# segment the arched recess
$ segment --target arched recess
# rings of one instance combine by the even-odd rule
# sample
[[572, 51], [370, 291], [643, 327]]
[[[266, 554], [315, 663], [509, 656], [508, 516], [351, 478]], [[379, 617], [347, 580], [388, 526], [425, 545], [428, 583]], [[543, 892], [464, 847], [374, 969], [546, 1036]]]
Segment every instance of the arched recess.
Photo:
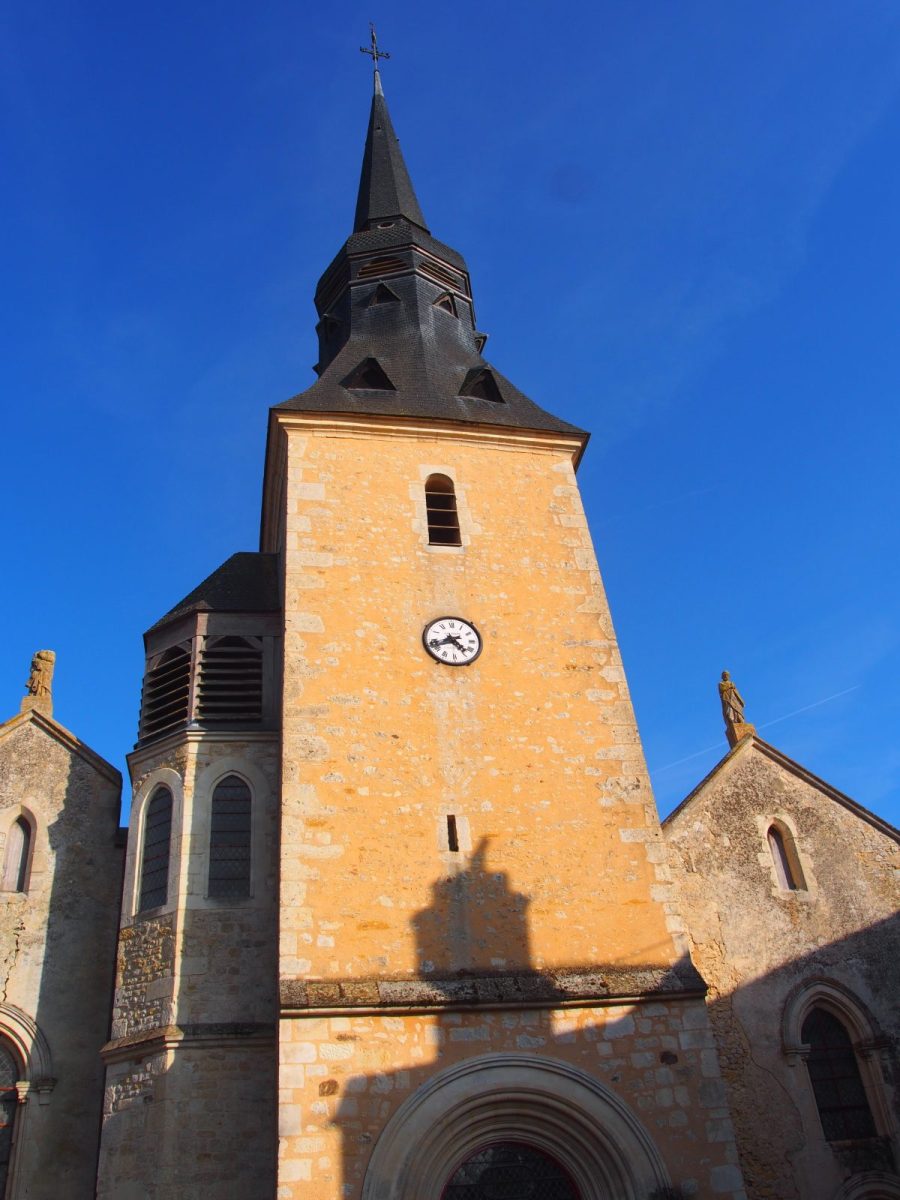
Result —
[[33, 1018], [16, 1006], [0, 1001], [0, 1035], [12, 1045], [23, 1065], [23, 1082], [40, 1091], [50, 1091], [54, 1083], [49, 1043]]
[[404, 1102], [385, 1127], [374, 1149], [363, 1185], [362, 1200], [438, 1200], [456, 1167], [479, 1148], [492, 1142], [511, 1141], [527, 1144], [554, 1158], [569, 1173], [583, 1200], [641, 1200], [670, 1183], [663, 1161], [645, 1129], [618, 1097], [590, 1076], [563, 1062], [520, 1055], [495, 1054], [470, 1059], [436, 1075]]
[[870, 1013], [856, 996], [841, 984], [832, 980], [820, 978], [800, 984], [788, 997], [782, 1017], [782, 1047], [792, 1066], [808, 1058], [810, 1048], [803, 1040], [802, 1031], [805, 1020], [814, 1008], [823, 1009], [837, 1018], [849, 1034], [870, 1108], [879, 1135], [891, 1135], [894, 1131], [894, 1123], [886, 1094], [878, 1053], [887, 1044]]
[[30, 878], [36, 843], [37, 825], [36, 818], [30, 810], [20, 805], [6, 813], [7, 821], [0, 888], [1, 891], [25, 893], [29, 890]]
[[772, 860], [772, 865], [779, 889], [783, 891], [807, 891], [807, 886], [803, 868], [797, 848], [794, 833], [785, 821], [777, 818], [770, 822], [767, 832], [767, 842]]
[[845, 1181], [834, 1195], [833, 1200], [900, 1200], [900, 1179], [896, 1176], [877, 1171], [858, 1174]]

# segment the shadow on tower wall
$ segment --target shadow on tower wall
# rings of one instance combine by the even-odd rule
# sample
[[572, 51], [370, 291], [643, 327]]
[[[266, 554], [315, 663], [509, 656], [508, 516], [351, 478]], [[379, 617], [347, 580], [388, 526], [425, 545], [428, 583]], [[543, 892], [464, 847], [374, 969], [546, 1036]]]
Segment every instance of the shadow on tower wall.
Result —
[[[488, 840], [483, 839], [462, 868], [433, 882], [430, 904], [413, 917], [419, 977], [378, 983], [386, 1007], [354, 1018], [337, 1038], [385, 1045], [385, 1069], [338, 1079], [339, 1070], [319, 1084], [319, 1097], [339, 1097], [332, 1122], [340, 1130], [342, 1195], [352, 1200], [360, 1196], [373, 1146], [389, 1119], [403, 1101], [442, 1070], [479, 1055], [497, 1052], [564, 1060], [619, 1091], [626, 1103], [639, 1110], [638, 1082], [625, 1061], [637, 1028], [632, 999], [616, 1003], [609, 984], [622, 970], [613, 966], [563, 970], [540, 970], [531, 965], [527, 895], [512, 890], [507, 872], [489, 869]], [[704, 986], [688, 958], [671, 967], [654, 968], [660, 999]], [[673, 1085], [690, 1082], [696, 1068], [678, 1062], [676, 1038], [663, 1034], [659, 1049], [651, 1055], [653, 1068]], [[605, 1001], [612, 1006], [606, 1024], [597, 1024], [588, 1009]], [[562, 1200], [577, 1200], [576, 1190], [546, 1193]], [[399, 1058], [412, 1065], [394, 1070]]]

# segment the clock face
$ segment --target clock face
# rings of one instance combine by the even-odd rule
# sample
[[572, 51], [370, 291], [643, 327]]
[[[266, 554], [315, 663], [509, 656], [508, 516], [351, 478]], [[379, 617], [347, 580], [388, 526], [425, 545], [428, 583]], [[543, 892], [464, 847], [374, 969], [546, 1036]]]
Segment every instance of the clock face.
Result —
[[423, 643], [428, 653], [438, 661], [450, 665], [467, 665], [474, 661], [481, 653], [482, 643], [480, 635], [471, 623], [457, 617], [443, 617], [428, 623], [423, 632]]

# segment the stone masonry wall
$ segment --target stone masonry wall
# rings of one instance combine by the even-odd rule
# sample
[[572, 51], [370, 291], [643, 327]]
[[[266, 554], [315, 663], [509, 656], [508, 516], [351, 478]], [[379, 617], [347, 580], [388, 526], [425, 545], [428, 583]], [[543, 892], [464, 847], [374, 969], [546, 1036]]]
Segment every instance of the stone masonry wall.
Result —
[[[277, 736], [193, 735], [175, 736], [133, 757], [135, 792], [124, 893], [115, 1028], [107, 1050], [108, 1070], [98, 1196], [113, 1200], [186, 1200], [197, 1196], [269, 1200], [274, 1190], [275, 1134], [276, 926]], [[210, 804], [216, 782], [234, 772], [247, 781], [252, 795], [251, 897], [225, 900], [208, 898]], [[143, 806], [159, 782], [171, 788], [174, 799], [169, 896], [163, 911], [135, 912], [139, 887]]]
[[[897, 1128], [900, 1030], [900, 995], [896, 987], [896, 965], [900, 958], [900, 850], [896, 839], [847, 808], [802, 771], [750, 738], [700, 792], [665, 824], [682, 906], [690, 931], [692, 957], [708, 983], [710, 1014], [729, 1091], [748, 1192], [754, 1200], [818, 1200], [863, 1168], [897, 1171], [896, 1136], [846, 1155], [824, 1139], [804, 1063], [785, 1051], [783, 1025], [789, 1001], [820, 983], [833, 984], [876, 1023], [881, 1049], [860, 1059], [873, 1107], [886, 1106], [882, 1132]], [[805, 886], [792, 891], [780, 886], [765, 833], [777, 819], [794, 839]]]
[[[639, 739], [609, 613], [576, 484], [569, 449], [537, 438], [355, 428], [326, 420], [291, 424], [287, 459], [280, 951], [282, 999], [279, 1200], [357, 1198], [367, 1157], [395, 1106], [447, 1063], [493, 1051], [555, 1056], [578, 1064], [608, 1081], [644, 1119], [673, 1176], [694, 1194], [740, 1196], [741, 1184], [712, 1046], [690, 1042], [710, 1036], [702, 1007], [692, 1027], [677, 1004], [619, 1014], [629, 1032], [611, 1040], [592, 1032], [607, 1021], [607, 1010], [528, 1011], [531, 989], [588, 988], [587, 996], [640, 995], [690, 969]], [[325, 1017], [297, 1013], [307, 1002], [377, 1004], [386, 991], [439, 1004], [468, 980], [481, 990], [520, 988], [520, 1011]], [[450, 614], [472, 621], [484, 637], [481, 657], [458, 670], [432, 661], [421, 644], [426, 622]], [[455, 481], [462, 547], [429, 546], [423, 484], [433, 472]], [[454, 816], [459, 848], [450, 846], [447, 817]]]
[[[93, 1197], [103, 1076], [100, 1052], [108, 1033], [115, 953], [116, 924], [122, 873], [122, 852], [116, 845], [121, 786], [118, 774], [51, 719], [33, 713], [0, 727], [0, 858], [9, 828], [22, 811], [34, 822], [33, 855], [25, 892], [0, 892], [0, 1036], [15, 1047], [22, 1036], [31, 1062], [22, 1064], [22, 1080], [31, 1084], [17, 1114], [16, 1146], [7, 1196], [43, 1200], [89, 1200]], [[39, 1079], [41, 1057], [27, 1023], [34, 1022], [50, 1056], [45, 1079]]]
[[324, 1196], [358, 1200], [372, 1151], [384, 1126], [405, 1099], [438, 1072], [467, 1057], [489, 1053], [522, 1053], [565, 1061], [596, 1077], [620, 1096], [650, 1133], [682, 1197], [743, 1197], [727, 1103], [703, 1003], [653, 1002], [640, 1005], [602, 1008], [381, 1016], [377, 1015], [283, 1019], [281, 1032], [280, 1105], [281, 1167], [277, 1200], [323, 1200]]

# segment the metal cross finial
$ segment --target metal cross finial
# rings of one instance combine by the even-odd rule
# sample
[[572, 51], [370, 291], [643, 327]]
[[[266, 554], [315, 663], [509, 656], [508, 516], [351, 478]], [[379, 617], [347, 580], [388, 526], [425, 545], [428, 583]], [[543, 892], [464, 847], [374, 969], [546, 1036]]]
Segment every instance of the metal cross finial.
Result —
[[376, 74], [378, 70], [379, 59], [387, 59], [391, 57], [389, 53], [378, 48], [376, 31], [374, 24], [370, 22], [370, 32], [371, 48], [361, 46], [360, 51], [371, 56], [373, 60]]

